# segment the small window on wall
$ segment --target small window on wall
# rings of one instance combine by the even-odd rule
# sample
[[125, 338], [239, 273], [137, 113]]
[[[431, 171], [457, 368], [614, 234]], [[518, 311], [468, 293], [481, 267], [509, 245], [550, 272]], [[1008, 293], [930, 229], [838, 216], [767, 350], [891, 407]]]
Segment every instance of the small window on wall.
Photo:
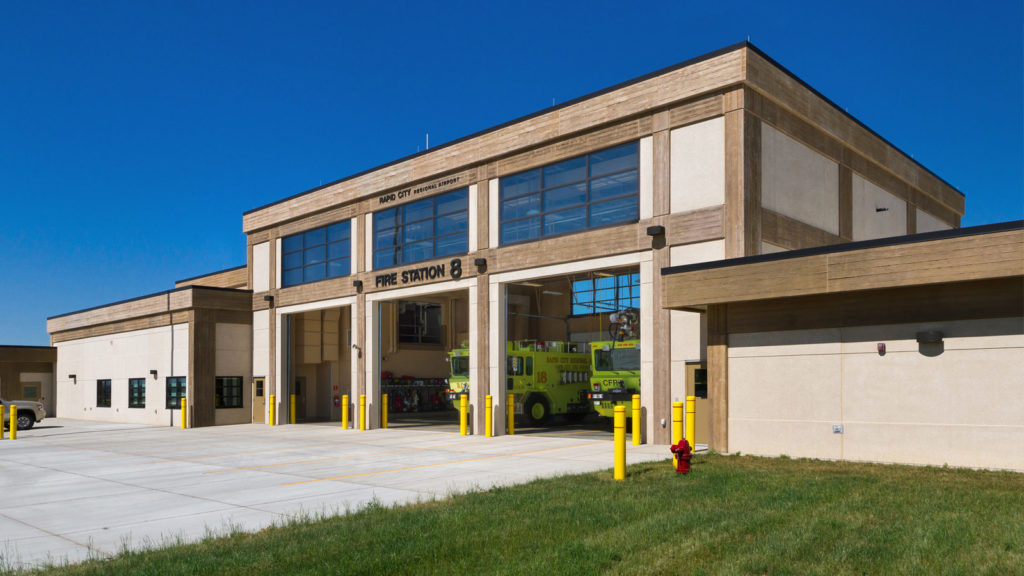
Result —
[[146, 402], [146, 382], [145, 378], [134, 378], [129, 380], [129, 389], [128, 408], [145, 408]]
[[186, 377], [168, 377], [166, 380], [166, 409], [180, 409], [181, 405], [181, 400], [186, 397]]
[[282, 241], [282, 286], [286, 287], [349, 275], [351, 267], [350, 221], [346, 220], [328, 226], [285, 237]]
[[602, 314], [629, 309], [640, 310], [640, 288], [639, 273], [596, 276], [592, 278], [577, 280], [572, 282], [572, 294], [573, 298], [572, 315]]
[[216, 396], [215, 403], [215, 408], [239, 408], [243, 407], [242, 398], [242, 377], [217, 377], [215, 383], [215, 392]]
[[111, 380], [107, 379], [97, 380], [96, 395], [96, 403], [97, 407], [111, 407]]
[[440, 304], [408, 301], [399, 301], [398, 308], [398, 339], [400, 343], [423, 344], [442, 344], [441, 316], [442, 308]]

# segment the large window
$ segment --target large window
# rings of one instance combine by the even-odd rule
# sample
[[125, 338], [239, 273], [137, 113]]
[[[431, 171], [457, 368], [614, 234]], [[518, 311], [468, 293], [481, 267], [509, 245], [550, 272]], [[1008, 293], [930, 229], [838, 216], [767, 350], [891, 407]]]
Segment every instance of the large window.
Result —
[[569, 233], [590, 228], [635, 221], [639, 219], [638, 167], [638, 144], [634, 142], [620, 146], [505, 177], [501, 179], [500, 234], [502, 245]]
[[180, 409], [181, 405], [181, 400], [186, 397], [186, 377], [168, 377], [166, 380], [166, 409]]
[[146, 400], [146, 382], [145, 378], [134, 378], [129, 380], [129, 387], [128, 408], [145, 408]]
[[215, 408], [239, 408], [243, 407], [242, 398], [242, 377], [217, 377], [215, 383], [215, 392], [216, 396], [215, 403]]
[[398, 308], [398, 339], [401, 343], [424, 344], [441, 344], [442, 340], [441, 318], [442, 314], [442, 309], [441, 305], [434, 303], [399, 301]]
[[377, 269], [427, 260], [444, 256], [468, 252], [468, 189], [465, 188], [374, 213], [373, 218], [373, 267]]
[[349, 275], [351, 268], [351, 234], [350, 221], [346, 220], [324, 227], [285, 237], [282, 241], [282, 287], [290, 286]]
[[97, 380], [96, 395], [96, 403], [97, 407], [111, 407], [111, 380], [107, 379]]
[[592, 278], [573, 280], [572, 285], [572, 315], [582, 315], [606, 313], [629, 309], [640, 310], [640, 290], [639, 273], [611, 275], [596, 275]]

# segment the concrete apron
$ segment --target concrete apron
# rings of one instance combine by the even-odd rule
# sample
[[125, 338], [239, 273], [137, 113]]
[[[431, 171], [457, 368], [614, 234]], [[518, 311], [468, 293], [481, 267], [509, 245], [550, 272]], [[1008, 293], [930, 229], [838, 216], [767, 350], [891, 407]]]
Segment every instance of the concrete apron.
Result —
[[[236, 530], [255, 531], [299, 515], [333, 514], [356, 510], [374, 500], [386, 506], [442, 498], [472, 490], [527, 482], [536, 478], [609, 469], [613, 464], [613, 442], [593, 437], [519, 435], [488, 438], [409, 428], [365, 431], [347, 430], [328, 425], [269, 426], [252, 424], [183, 430], [175, 428], [89, 422], [54, 418], [40, 423], [36, 429], [19, 432], [17, 441], [0, 440], [0, 567], [12, 568], [112, 556], [125, 549], [156, 547]], [[627, 439], [627, 463], [664, 460], [670, 456], [667, 446], [632, 446]]]

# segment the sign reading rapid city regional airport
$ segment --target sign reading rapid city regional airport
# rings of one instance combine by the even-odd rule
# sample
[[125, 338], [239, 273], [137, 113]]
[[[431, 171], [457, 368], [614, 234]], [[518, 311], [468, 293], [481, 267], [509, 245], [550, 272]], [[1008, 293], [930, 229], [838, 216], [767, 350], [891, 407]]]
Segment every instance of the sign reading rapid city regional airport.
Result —
[[462, 261], [458, 257], [450, 261], [447, 265], [443, 263], [376, 275], [375, 282], [375, 287], [387, 287], [449, 277], [455, 281], [462, 277]]
[[423, 185], [415, 188], [410, 188], [382, 195], [377, 199], [380, 205], [403, 199], [428, 192], [458, 183], [461, 176], [455, 176]]

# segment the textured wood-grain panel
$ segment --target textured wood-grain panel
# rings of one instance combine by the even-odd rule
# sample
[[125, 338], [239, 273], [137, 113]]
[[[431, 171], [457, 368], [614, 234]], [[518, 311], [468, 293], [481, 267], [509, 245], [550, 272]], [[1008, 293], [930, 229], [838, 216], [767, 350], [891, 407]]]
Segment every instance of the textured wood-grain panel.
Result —
[[189, 371], [187, 385], [187, 395], [189, 427], [211, 426], [215, 424], [215, 379], [216, 323], [213, 310], [198, 309], [190, 311], [189, 332]]
[[178, 311], [170, 314], [165, 313], [146, 317], [58, 332], [51, 335], [51, 342], [55, 343], [140, 330], [165, 326], [172, 324], [187, 323], [188, 311]]
[[201, 287], [197, 287], [193, 290], [192, 299], [192, 306], [197, 307], [230, 310], [243, 310], [248, 312], [252, 312], [252, 304], [253, 294], [247, 290], [232, 291], [220, 290], [206, 290]]
[[1006, 231], [868, 248], [857, 250], [797, 257], [667, 275], [663, 278], [662, 289], [665, 293], [665, 305], [674, 308], [832, 293], [895, 288], [1010, 277], [1021, 278], [1024, 274], [1024, 230]]
[[[133, 318], [147, 316], [166, 312], [178, 308], [188, 308], [187, 304], [172, 305], [172, 295], [164, 293], [115, 304], [94, 309], [53, 318], [47, 320], [47, 331], [52, 334], [58, 332], [118, 321]], [[183, 294], [179, 293], [173, 297], [175, 302], [179, 302]]]
[[728, 452], [729, 381], [728, 376], [728, 319], [732, 309], [724, 305], [713, 305], [708, 307], [707, 316], [707, 361], [708, 393], [711, 406], [711, 433], [710, 448], [723, 453]]
[[728, 332], [733, 334], [772, 331], [799, 330], [923, 322], [935, 322], [1010, 317], [1024, 315], [1024, 281], [1013, 278], [998, 279], [845, 293], [736, 303], [729, 304]]
[[828, 292], [837, 292], [971, 280], [1024, 275], [1024, 231], [1018, 231], [954, 238], [929, 242], [897, 245], [830, 255], [828, 267]]
[[844, 241], [853, 241], [853, 195], [852, 191], [853, 181], [853, 174], [851, 169], [847, 166], [840, 164], [839, 167], [839, 237]]
[[247, 288], [249, 280], [249, 275], [248, 266], [208, 274], [176, 282], [175, 287], [179, 288], [187, 286], [202, 286], [224, 288], [234, 288], [243, 289]]
[[739, 266], [708, 269], [664, 276], [662, 280], [663, 305], [673, 309], [697, 305], [715, 304], [775, 297], [783, 297], [824, 293], [827, 289], [827, 255], [756, 263]]
[[0, 346], [0, 363], [6, 362], [29, 363], [51, 363], [56, 361], [57, 357], [57, 352], [56, 348], [48, 347], [5, 346], [4, 346]]

